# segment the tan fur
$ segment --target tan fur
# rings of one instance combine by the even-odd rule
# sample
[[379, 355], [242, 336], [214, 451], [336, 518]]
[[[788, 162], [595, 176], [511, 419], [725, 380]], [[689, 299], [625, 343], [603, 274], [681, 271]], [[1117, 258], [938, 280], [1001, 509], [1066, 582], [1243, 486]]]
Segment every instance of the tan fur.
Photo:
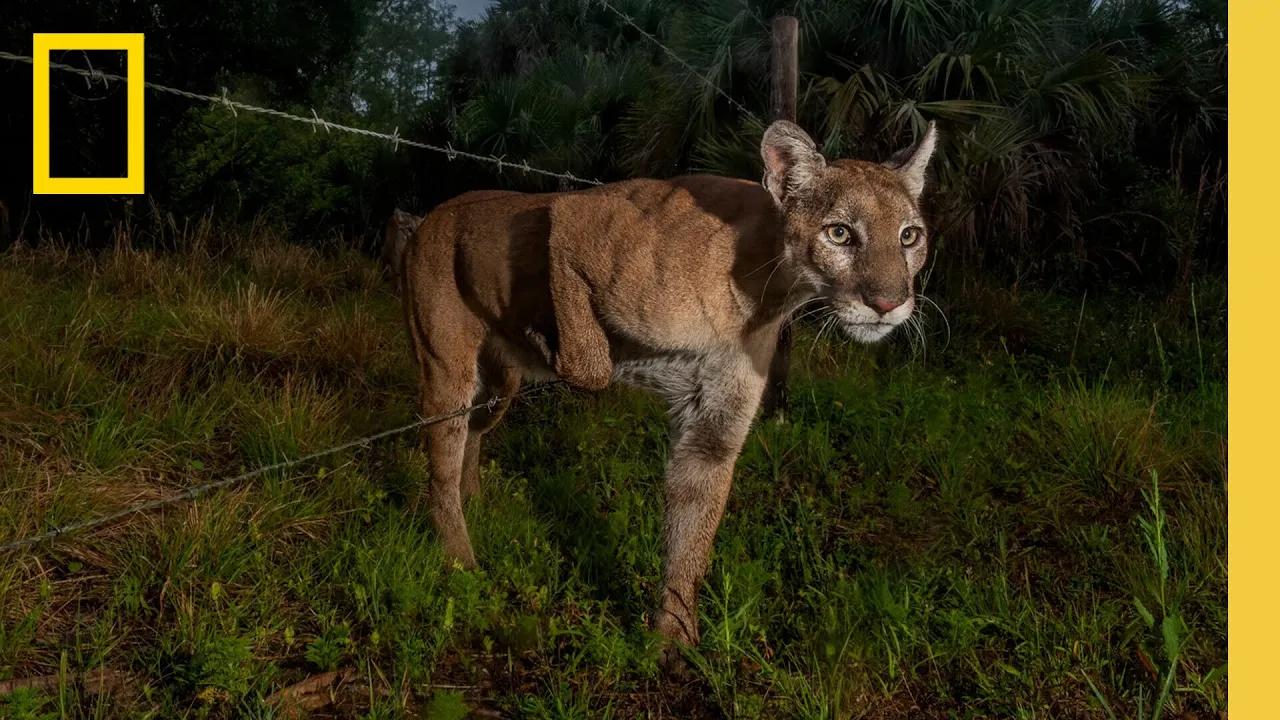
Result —
[[[770, 177], [762, 184], [711, 176], [689, 176], [666, 180], [630, 180], [584, 191], [546, 194], [468, 193], [437, 207], [422, 222], [405, 251], [402, 285], [407, 326], [420, 375], [422, 416], [446, 413], [475, 401], [511, 395], [523, 378], [559, 377], [580, 388], [600, 389], [616, 381], [652, 389], [670, 406], [672, 447], [666, 475], [666, 558], [662, 599], [653, 625], [666, 636], [685, 642], [697, 642], [696, 596], [731, 485], [733, 466], [752, 423], [784, 318], [800, 304], [824, 297], [856, 328], [865, 308], [840, 309], [849, 297], [904, 295], [923, 258], [923, 246], [907, 250], [897, 240], [903, 219], [918, 220], [917, 200], [901, 170], [863, 162], [826, 164], [801, 129], [780, 122], [767, 132], [762, 150]], [[424, 428], [432, 482], [425, 499], [448, 556], [467, 567], [476, 564], [462, 511], [462, 498], [476, 489], [480, 438], [505, 413], [506, 404]], [[862, 248], [836, 248], [820, 238], [823, 221], [856, 222], [868, 235]]]

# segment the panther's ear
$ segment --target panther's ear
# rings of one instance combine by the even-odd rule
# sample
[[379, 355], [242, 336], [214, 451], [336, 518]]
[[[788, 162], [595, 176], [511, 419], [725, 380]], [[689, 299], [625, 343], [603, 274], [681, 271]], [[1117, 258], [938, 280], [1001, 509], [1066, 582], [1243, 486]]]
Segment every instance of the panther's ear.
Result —
[[918, 199], [922, 193], [925, 183], [927, 167], [935, 149], [937, 137], [936, 122], [930, 121], [924, 134], [915, 144], [896, 153], [885, 165], [896, 171], [902, 179], [913, 196]]
[[826, 161], [818, 151], [815, 143], [805, 131], [795, 124], [784, 120], [780, 120], [773, 123], [764, 134], [761, 146], [761, 154], [764, 162], [765, 172], [762, 183], [780, 205], [815, 178], [826, 165]]
[[397, 208], [394, 211], [392, 221], [398, 235], [407, 238], [411, 236], [422, 222], [422, 218], [411, 214]]

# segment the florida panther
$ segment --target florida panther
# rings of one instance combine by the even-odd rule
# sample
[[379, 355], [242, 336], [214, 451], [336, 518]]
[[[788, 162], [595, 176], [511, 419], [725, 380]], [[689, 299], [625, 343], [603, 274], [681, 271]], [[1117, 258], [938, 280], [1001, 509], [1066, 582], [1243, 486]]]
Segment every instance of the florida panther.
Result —
[[534, 194], [488, 192], [464, 194], [435, 208], [419, 225], [405, 250], [401, 280], [406, 321], [421, 381], [420, 414], [441, 415], [474, 402], [502, 398], [492, 406], [423, 429], [431, 478], [424, 499], [448, 557], [466, 567], [476, 564], [461, 503], [477, 490], [481, 438], [499, 420], [522, 381], [557, 377], [576, 387], [597, 391], [616, 381], [652, 390], [669, 404], [671, 449], [665, 476], [665, 555], [663, 588], [653, 623], [656, 631], [677, 642], [698, 642], [696, 596], [731, 486], [734, 465], [756, 413], [781, 326], [791, 313], [811, 302], [827, 302], [847, 333], [862, 343], [880, 341], [914, 312], [914, 279], [926, 260], [928, 236], [918, 203], [937, 135], [932, 123], [915, 144], [885, 164], [856, 160], [827, 161], [800, 126], [780, 120], [766, 130], [761, 145], [765, 171], [762, 183], [705, 175], [623, 181], [583, 191]]

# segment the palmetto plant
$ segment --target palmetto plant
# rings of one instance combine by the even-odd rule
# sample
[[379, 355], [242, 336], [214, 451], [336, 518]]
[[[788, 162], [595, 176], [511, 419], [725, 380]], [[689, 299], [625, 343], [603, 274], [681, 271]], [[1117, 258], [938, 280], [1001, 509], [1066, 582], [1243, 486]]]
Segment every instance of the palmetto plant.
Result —
[[[1153, 184], [1220, 189], [1225, 145], [1225, 3], [1217, 0], [754, 0], [610, 0], [695, 69], [692, 73], [623, 21], [588, 0], [509, 0], [499, 3], [474, 36], [518, 46], [486, 48], [497, 57], [520, 58], [544, 52], [538, 64], [513, 63], [452, 95], [461, 128], [469, 141], [491, 152], [519, 152], [610, 177], [708, 171], [747, 177], [758, 175], [757, 142], [768, 117], [770, 18], [784, 13], [801, 19], [800, 119], [831, 156], [884, 157], [937, 119], [947, 138], [937, 166], [932, 221], [948, 262], [1002, 269], [1018, 276], [1104, 268], [1141, 268], [1152, 277], [1168, 276], [1170, 260], [1182, 268], [1199, 256], [1211, 258], [1220, 244], [1165, 238], [1162, 224], [1123, 212]], [[541, 31], [576, 11], [572, 33]], [[1208, 217], [1196, 226], [1217, 237], [1219, 221]], [[1196, 201], [1208, 213], [1221, 212], [1220, 203]], [[740, 102], [746, 113], [716, 93], [717, 88]], [[508, 29], [519, 17], [523, 36]]]

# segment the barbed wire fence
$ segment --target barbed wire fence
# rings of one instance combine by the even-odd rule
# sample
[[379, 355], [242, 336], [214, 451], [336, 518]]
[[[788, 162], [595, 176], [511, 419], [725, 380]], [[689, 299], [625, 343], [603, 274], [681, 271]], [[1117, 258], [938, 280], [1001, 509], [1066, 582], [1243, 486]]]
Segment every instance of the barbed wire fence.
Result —
[[[494, 409], [496, 405], [562, 384], [555, 381], [528, 387], [507, 397], [496, 397], [446, 413], [429, 417], [297, 457], [273, 463], [233, 476], [198, 484], [177, 493], [131, 506], [86, 520], [64, 524], [53, 529], [0, 544], [0, 554], [48, 544], [65, 537], [95, 529], [137, 515], [182, 502], [194, 500], [213, 491], [228, 488], [269, 473], [302, 465], [354, 448], [368, 448], [375, 442], [463, 416], [480, 409]], [[145, 87], [153, 91], [222, 107], [237, 116], [242, 111], [311, 126], [313, 130], [337, 131], [388, 142], [395, 150], [402, 146], [441, 154], [451, 161], [459, 158], [494, 165], [500, 173], [508, 169], [526, 174], [554, 178], [585, 186], [600, 186], [605, 184], [597, 179], [580, 177], [569, 171], [556, 171], [530, 166], [528, 161], [514, 162], [502, 156], [482, 154], [454, 148], [451, 143], [440, 145], [401, 137], [398, 128], [389, 133], [323, 119], [312, 109], [310, 117], [232, 99], [224, 86], [219, 95], [199, 93], [144, 80]], [[722, 89], [709, 78], [607, 0], [597, 0], [601, 5], [662, 50], [670, 59], [754, 122], [761, 123], [759, 117]], [[94, 69], [85, 57], [88, 69], [51, 61], [48, 68], [84, 77], [88, 82], [99, 81], [105, 85], [130, 82], [129, 77]], [[0, 51], [0, 60], [35, 66], [35, 59], [31, 56]]]
[[[337, 131], [382, 140], [397, 148], [403, 146], [442, 154], [452, 161], [461, 158], [495, 165], [499, 171], [509, 170], [565, 180], [580, 185], [604, 185], [600, 180], [580, 177], [569, 171], [559, 172], [530, 166], [527, 161], [515, 162], [500, 156], [480, 154], [455, 148], [449, 142], [444, 145], [423, 142], [401, 137], [398, 128], [389, 133], [348, 125], [320, 118], [313, 108], [310, 117], [231, 99], [226, 88], [217, 96], [194, 92], [146, 81], [144, 86], [154, 91], [223, 107], [236, 115], [240, 111], [264, 115], [311, 126], [313, 130], [322, 128], [326, 131]], [[106, 83], [129, 81], [127, 77], [94, 69], [81, 68], [61, 63], [49, 62], [50, 68]], [[0, 51], [0, 60], [34, 65], [33, 57]]]
[[181, 502], [195, 499], [215, 490], [227, 488], [257, 477], [311, 462], [353, 448], [369, 448], [374, 442], [463, 416], [480, 409], [492, 410], [502, 403], [559, 385], [559, 380], [527, 387], [509, 396], [498, 396], [445, 413], [425, 418], [397, 427], [362, 437], [295, 458], [275, 462], [238, 475], [196, 485], [174, 494], [125, 508], [87, 520], [66, 524], [45, 532], [0, 544], [0, 553], [18, 550], [54, 541], [62, 537], [89, 530], [132, 516]]

